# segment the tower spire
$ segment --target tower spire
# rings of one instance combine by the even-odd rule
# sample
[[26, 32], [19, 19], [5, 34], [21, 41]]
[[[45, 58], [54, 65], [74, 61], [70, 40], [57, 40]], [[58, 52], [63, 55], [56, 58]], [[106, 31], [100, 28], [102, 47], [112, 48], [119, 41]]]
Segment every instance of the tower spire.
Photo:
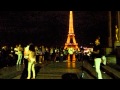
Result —
[[73, 26], [73, 13], [74, 12], [70, 11], [69, 22], [69, 34], [72, 33], [74, 33]]

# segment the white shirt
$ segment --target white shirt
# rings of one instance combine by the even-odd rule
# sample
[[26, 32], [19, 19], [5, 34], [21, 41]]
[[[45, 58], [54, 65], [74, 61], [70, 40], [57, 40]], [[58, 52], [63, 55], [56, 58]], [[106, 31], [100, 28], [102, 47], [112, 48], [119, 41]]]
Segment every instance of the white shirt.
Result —
[[68, 48], [68, 52], [69, 54], [73, 54], [74, 53], [74, 49], [72, 48]]

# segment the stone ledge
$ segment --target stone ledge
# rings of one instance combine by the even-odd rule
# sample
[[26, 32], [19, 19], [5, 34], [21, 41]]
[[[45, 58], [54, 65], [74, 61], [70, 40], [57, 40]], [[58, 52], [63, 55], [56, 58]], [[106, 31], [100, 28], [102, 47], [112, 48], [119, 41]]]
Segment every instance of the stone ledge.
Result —
[[116, 79], [119, 79], [120, 77], [120, 72], [108, 66], [102, 66], [101, 68], [107, 73], [111, 76]]

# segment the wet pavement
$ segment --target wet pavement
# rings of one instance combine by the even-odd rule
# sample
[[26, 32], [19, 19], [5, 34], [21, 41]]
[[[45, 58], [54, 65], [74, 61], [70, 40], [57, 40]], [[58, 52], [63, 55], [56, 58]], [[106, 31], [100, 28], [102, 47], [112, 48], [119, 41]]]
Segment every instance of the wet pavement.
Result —
[[[50, 61], [45, 63], [40, 64], [36, 64], [36, 67], [40, 69], [37, 70], [36, 79], [68, 79], [66, 78], [73, 79], [97, 79], [97, 74], [96, 76], [95, 68], [93, 68], [91, 64], [87, 61], [84, 61], [82, 66], [82, 62], [77, 62], [79, 61], [73, 62], [54, 62]], [[0, 79], [20, 79], [20, 77], [24, 67], [24, 65], [19, 66], [21, 67], [15, 66], [9, 67], [5, 67], [1, 69], [0, 70]], [[109, 65], [105, 65], [107, 66], [102, 66], [102, 71], [103, 79], [117, 79], [113, 77], [112, 76], [113, 73], [118, 79], [120, 76], [119, 71], [118, 71], [113, 68], [112, 67], [112, 71]], [[109, 73], [110, 71], [112, 74]]]

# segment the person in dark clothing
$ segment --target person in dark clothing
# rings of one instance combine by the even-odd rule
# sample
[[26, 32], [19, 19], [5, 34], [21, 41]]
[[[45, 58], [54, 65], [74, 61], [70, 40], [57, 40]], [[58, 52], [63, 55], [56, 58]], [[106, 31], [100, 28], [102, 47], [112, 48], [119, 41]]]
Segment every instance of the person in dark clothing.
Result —
[[15, 57], [15, 53], [12, 46], [11, 48], [10, 46], [9, 53], [9, 58], [8, 56], [9, 62], [9, 66], [14, 66]]
[[80, 51], [80, 60], [83, 60], [85, 56], [84, 55], [84, 48], [81, 48]]
[[97, 38], [95, 41], [95, 46], [93, 47], [94, 61], [95, 69], [97, 73], [98, 79], [102, 79], [102, 74], [100, 69], [101, 61], [102, 61], [101, 58], [102, 57], [101, 50], [100, 40]]
[[44, 60], [47, 61], [49, 61], [49, 58], [50, 54], [48, 48], [46, 48], [44, 56]]
[[26, 79], [28, 75], [28, 69], [27, 71], [28, 65], [28, 60], [24, 58], [23, 61], [24, 59], [24, 69], [21, 75], [20, 79]]
[[9, 54], [9, 50], [8, 52], [7, 46], [4, 46], [2, 49], [1, 54], [2, 66], [3, 67], [7, 67], [8, 65], [8, 63], [9, 59], [8, 61]]

